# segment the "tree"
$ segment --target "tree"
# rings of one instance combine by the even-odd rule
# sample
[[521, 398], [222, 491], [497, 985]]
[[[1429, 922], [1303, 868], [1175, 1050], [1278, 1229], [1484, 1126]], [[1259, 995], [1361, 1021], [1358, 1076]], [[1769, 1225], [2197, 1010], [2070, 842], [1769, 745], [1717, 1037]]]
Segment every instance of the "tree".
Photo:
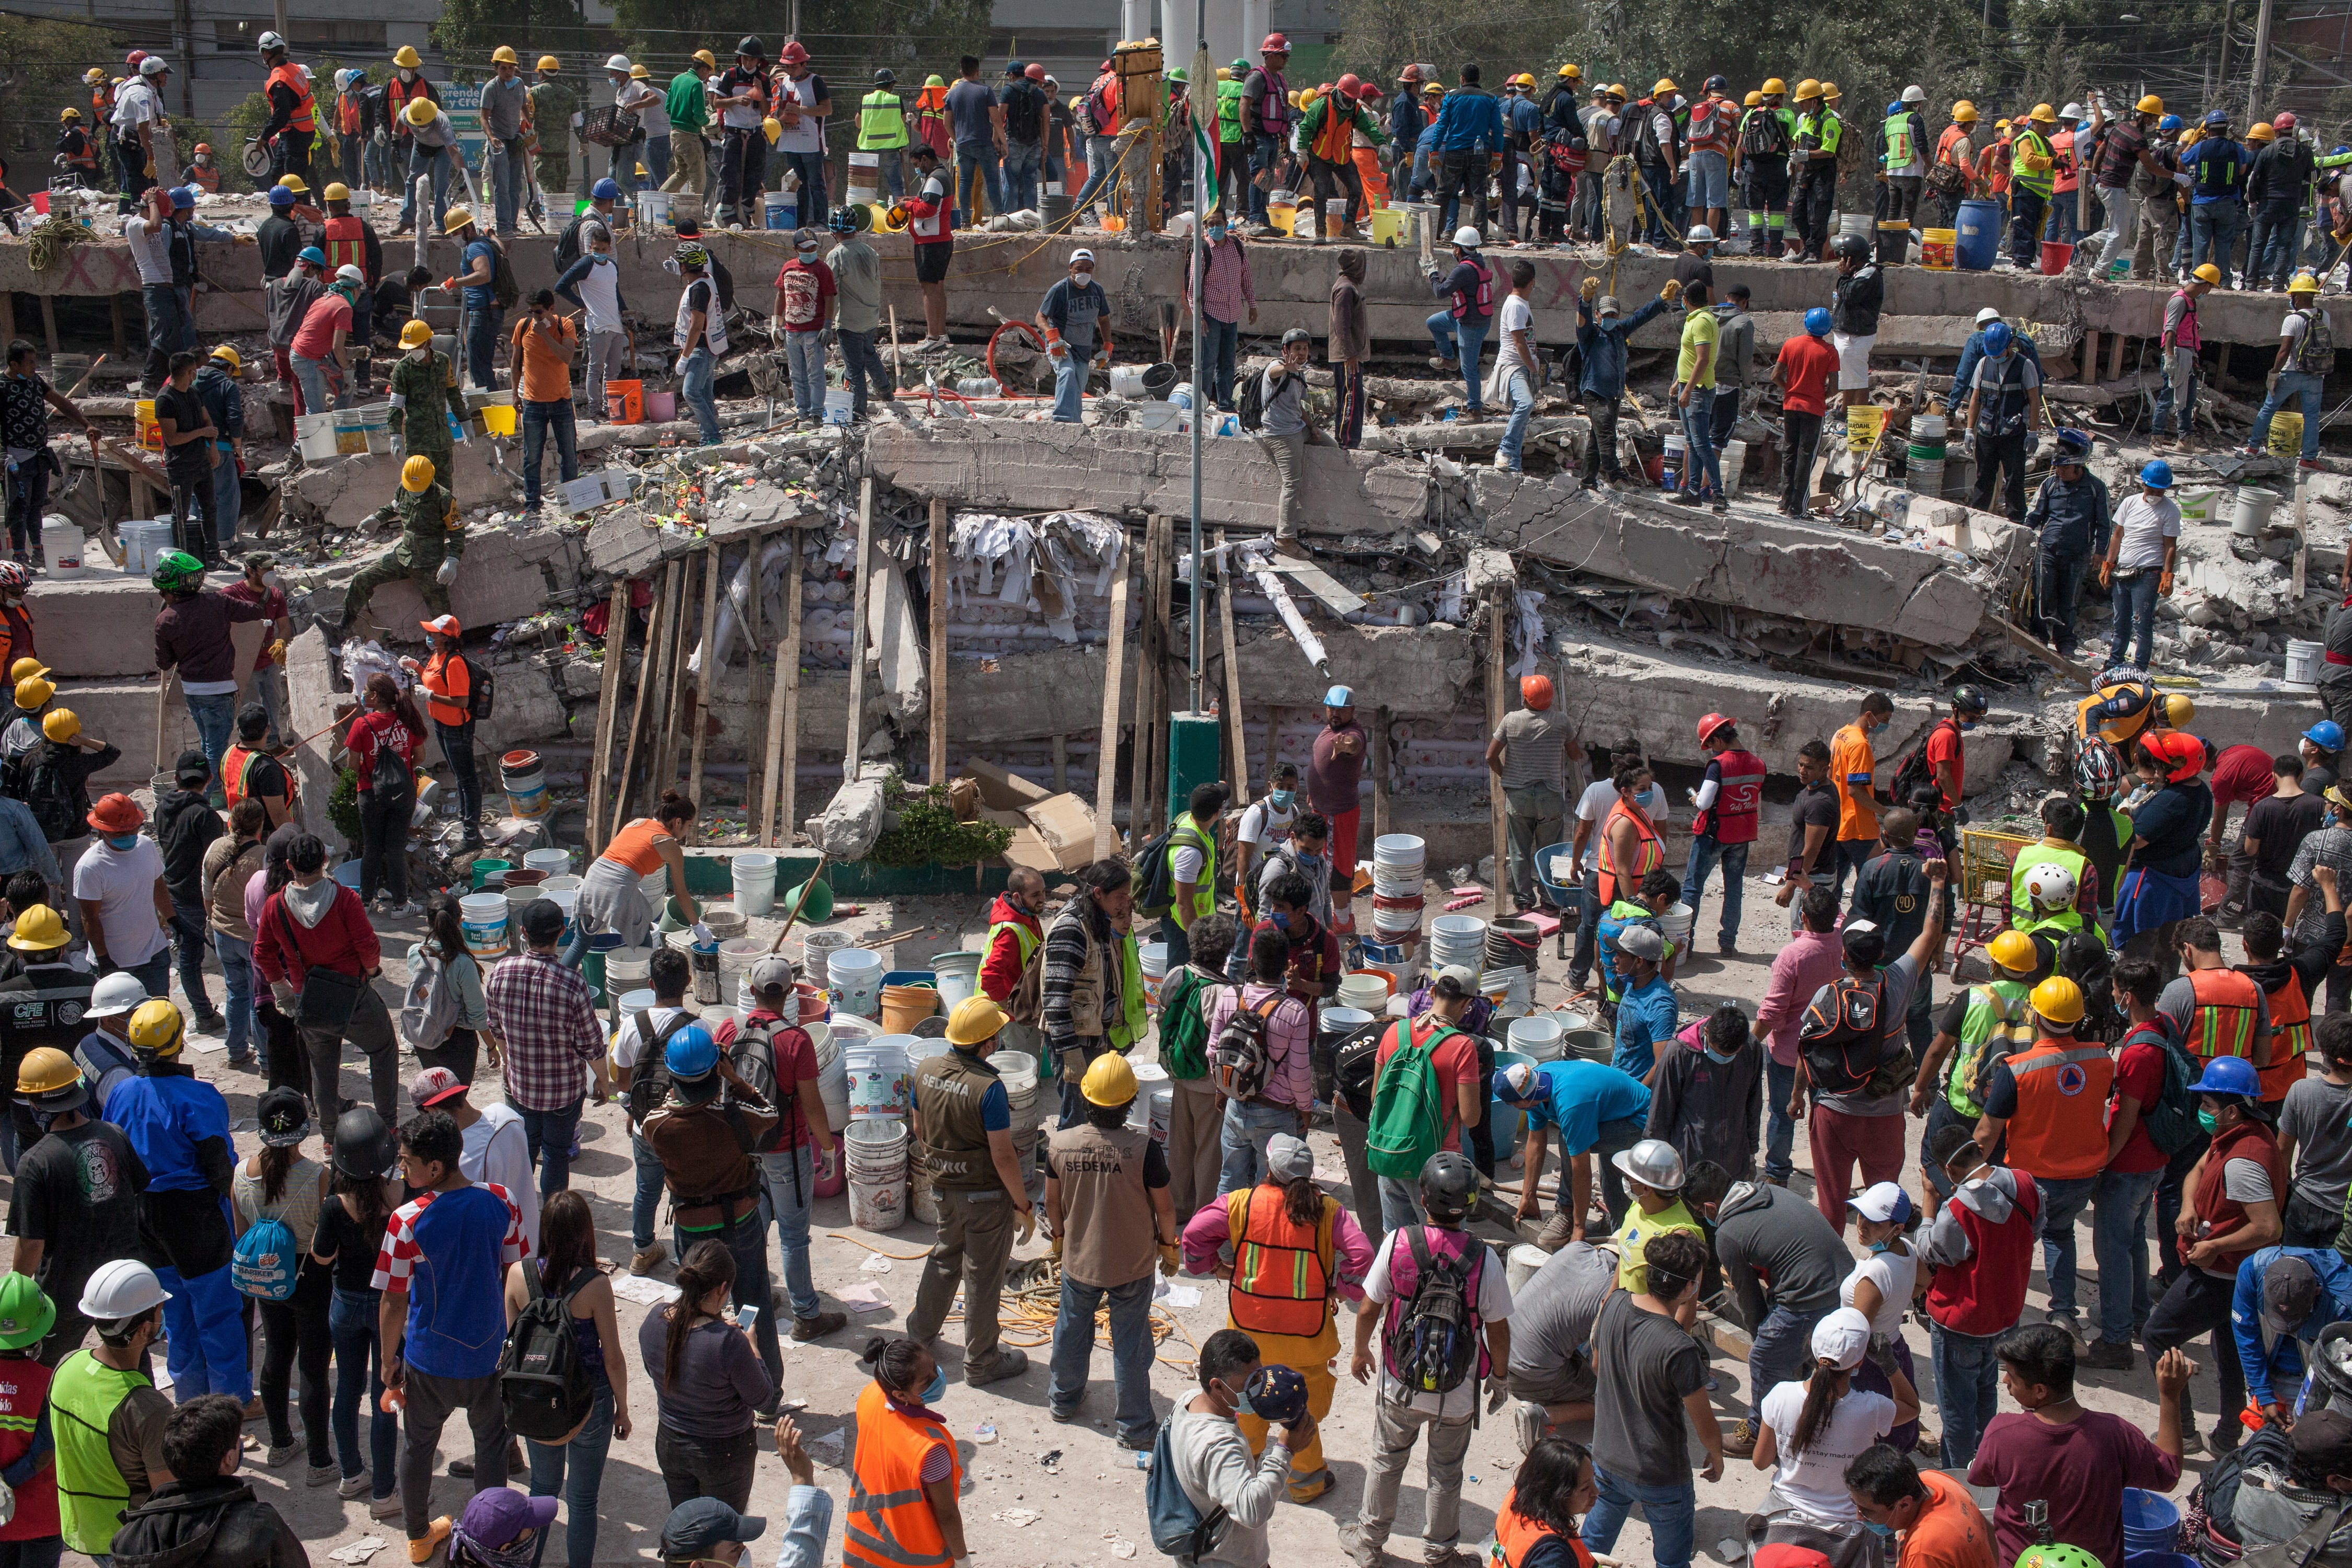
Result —
[[79, 80], [83, 71], [94, 65], [118, 72], [124, 49], [109, 29], [75, 22], [39, 20], [0, 13], [0, 144], [12, 169], [12, 186], [23, 192], [45, 185], [58, 131], [59, 111], [69, 105], [82, 110], [85, 129], [100, 137], [111, 132], [89, 122], [89, 90]]

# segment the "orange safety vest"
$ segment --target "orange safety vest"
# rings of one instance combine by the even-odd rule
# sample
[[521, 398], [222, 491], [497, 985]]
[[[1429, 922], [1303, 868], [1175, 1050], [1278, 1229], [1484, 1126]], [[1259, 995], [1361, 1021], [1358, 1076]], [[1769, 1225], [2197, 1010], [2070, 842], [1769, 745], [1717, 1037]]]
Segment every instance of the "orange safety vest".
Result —
[[327, 217], [323, 226], [327, 267], [330, 274], [345, 264], [360, 268], [372, 285], [376, 280], [367, 267], [365, 238], [366, 226], [362, 220], [352, 215]]
[[[1495, 1568], [1520, 1568], [1534, 1547], [1546, 1538], [1558, 1534], [1551, 1527], [1530, 1520], [1515, 1510], [1515, 1491], [1507, 1494], [1506, 1502], [1496, 1522]], [[1578, 1536], [1566, 1537], [1580, 1568], [1593, 1568], [1593, 1556]]]
[[461, 726], [469, 721], [470, 668], [461, 654], [436, 653], [424, 668], [418, 679], [427, 694], [426, 713], [434, 721], [453, 727]]
[[2008, 1163], [2042, 1181], [2065, 1181], [2095, 1176], [2105, 1167], [2106, 1152], [2105, 1113], [2114, 1075], [2113, 1061], [2103, 1045], [2044, 1037], [2029, 1050], [2011, 1056], [2006, 1062], [2017, 1089], [2017, 1108], [2007, 1123]]
[[2281, 1101], [2294, 1083], [2308, 1076], [2308, 1053], [2312, 1045], [2309, 1002], [2299, 974], [2290, 968], [2284, 984], [2266, 995], [2272, 1027], [2271, 1066], [2259, 1069], [2261, 1100], [2272, 1104]]
[[193, 165], [186, 172], [188, 179], [199, 188], [208, 193], [218, 194], [220, 176], [217, 165], [210, 167]]
[[[251, 763], [266, 753], [247, 748], [239, 742], [231, 745], [224, 754], [222, 764], [225, 799], [232, 810], [248, 797], [245, 781]], [[299, 774], [294, 768], [285, 767], [289, 814], [299, 795]]]
[[1343, 113], [1336, 104], [1336, 95], [1324, 100], [1325, 111], [1322, 122], [1312, 141], [1310, 151], [1316, 158], [1328, 163], [1346, 163], [1350, 162], [1355, 115], [1352, 105]]
[[[1595, 858], [1599, 872], [1599, 906], [1603, 911], [1619, 899], [1639, 889], [1643, 877], [1664, 865], [1664, 846], [1654, 824], [1639, 807], [1630, 805], [1621, 797], [1604, 820]], [[1621, 816], [1634, 823], [1639, 835], [1636, 864], [1621, 871], [1614, 866], [1610, 837], [1611, 825]]]
[[2263, 994], [2252, 977], [2231, 968], [2193, 969], [2186, 976], [2192, 987], [2196, 1003], [2183, 1047], [2200, 1062], [2221, 1056], [2251, 1058], [2257, 1013]]
[[843, 1557], [845, 1568], [945, 1568], [952, 1560], [919, 1477], [923, 1460], [934, 1446], [943, 1446], [950, 1458], [950, 1492], [960, 1490], [961, 1472], [954, 1437], [935, 1415], [894, 1405], [878, 1384], [870, 1383], [856, 1401], [857, 1439], [852, 1468], [852, 1489], [845, 1522]]
[[428, 84], [420, 73], [415, 82], [403, 82], [396, 71], [386, 84], [385, 107], [392, 134], [395, 139], [406, 135], [412, 135], [415, 128], [409, 125], [403, 111], [409, 101], [416, 97], [432, 97]]
[[337, 103], [339, 128], [341, 134], [356, 136], [362, 134], [363, 130], [362, 103], [361, 93], [354, 89], [339, 91]]
[[299, 132], [310, 132], [315, 131], [314, 100], [310, 81], [297, 67], [289, 61], [275, 66], [269, 74], [266, 87], [287, 85], [296, 97], [296, 106], [289, 121], [289, 129]]
[[[1236, 1254], [1229, 1295], [1230, 1324], [1244, 1331], [1313, 1340], [1331, 1322], [1331, 1295], [1336, 1268], [1333, 1205], [1327, 1204], [1316, 1225], [1300, 1226], [1288, 1219], [1282, 1188], [1270, 1183], [1227, 1194], [1228, 1232], [1236, 1238]], [[1262, 1194], [1269, 1200], [1261, 1210], [1255, 1202]]]

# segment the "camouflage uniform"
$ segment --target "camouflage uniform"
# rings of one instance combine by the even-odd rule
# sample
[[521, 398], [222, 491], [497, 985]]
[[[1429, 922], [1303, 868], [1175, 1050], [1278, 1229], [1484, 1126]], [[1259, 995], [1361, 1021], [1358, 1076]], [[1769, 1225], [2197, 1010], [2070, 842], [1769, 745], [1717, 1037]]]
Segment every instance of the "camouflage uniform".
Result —
[[345, 628], [353, 627], [378, 587], [405, 578], [415, 583], [431, 614], [437, 616], [450, 612], [448, 592], [435, 577], [445, 562], [462, 558], [465, 536], [451, 490], [437, 479], [421, 492], [401, 489], [394, 500], [366, 520], [370, 527], [398, 520], [402, 535], [391, 550], [362, 569], [348, 586], [343, 614]]
[[459, 406], [454, 362], [448, 355], [428, 349], [421, 360], [404, 352], [395, 363], [387, 379], [387, 394], [391, 400], [388, 423], [392, 434], [401, 438], [404, 455], [429, 457], [435, 463], [436, 479], [446, 481], [455, 460], [448, 416]]
[[539, 150], [534, 174], [541, 192], [552, 195], [570, 190], [570, 153], [572, 139], [571, 117], [580, 106], [576, 93], [559, 79], [538, 81], [528, 89]]

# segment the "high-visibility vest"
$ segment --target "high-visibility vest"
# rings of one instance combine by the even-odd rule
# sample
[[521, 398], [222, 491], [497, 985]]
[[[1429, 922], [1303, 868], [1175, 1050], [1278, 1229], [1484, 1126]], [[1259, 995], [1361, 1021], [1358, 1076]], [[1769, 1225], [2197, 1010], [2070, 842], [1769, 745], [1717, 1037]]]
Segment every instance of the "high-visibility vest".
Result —
[[1907, 165], [1915, 160], [1916, 154], [1913, 134], [1913, 116], [1908, 110], [1885, 118], [1883, 129], [1885, 143], [1885, 165], [1889, 171]]
[[1311, 1340], [1322, 1334], [1332, 1320], [1331, 1296], [1336, 1269], [1335, 1203], [1327, 1200], [1316, 1225], [1294, 1225], [1286, 1211], [1284, 1188], [1270, 1182], [1227, 1194], [1229, 1234], [1235, 1238], [1235, 1256], [1228, 1304], [1230, 1325], [1244, 1331]]
[[289, 129], [299, 132], [310, 132], [315, 130], [314, 100], [310, 81], [297, 67], [289, 61], [280, 63], [270, 71], [266, 87], [286, 86], [295, 94], [296, 105], [289, 121]]
[[114, 1412], [135, 1389], [152, 1385], [152, 1379], [139, 1373], [109, 1367], [86, 1350], [73, 1352], [58, 1367], [49, 1393], [63, 1538], [74, 1550], [91, 1555], [108, 1552], [131, 1498], [131, 1488], [113, 1459], [108, 1428]]
[[[1550, 1526], [1533, 1521], [1515, 1510], [1515, 1492], [1507, 1494], [1505, 1505], [1496, 1520], [1495, 1568], [1521, 1568], [1532, 1549], [1544, 1540], [1558, 1534]], [[1565, 1538], [1580, 1568], [1593, 1568], [1593, 1556], [1579, 1537], [1572, 1534]]]
[[[1599, 903], [1605, 910], [1622, 898], [1629, 898], [1638, 891], [1643, 876], [1664, 864], [1663, 842], [1654, 825], [1638, 807], [1630, 807], [1621, 796], [1605, 819], [1595, 858], [1600, 877]], [[1620, 816], [1633, 822], [1637, 831], [1636, 864], [1621, 868], [1614, 866], [1609, 829]]]
[[433, 96], [428, 84], [421, 74], [413, 81], [403, 82], [396, 70], [386, 85], [385, 108], [392, 135], [396, 139], [413, 133], [415, 128], [409, 125], [404, 110], [407, 102], [415, 98]]
[[1946, 1072], [1945, 1094], [1953, 1110], [1971, 1121], [1983, 1114], [1981, 1098], [1986, 1087], [1979, 1071], [1989, 1041], [1999, 1035], [2008, 1048], [1996, 1045], [1990, 1054], [2006, 1057], [2033, 1038], [2029, 1003], [2030, 987], [2022, 982], [1997, 979], [1971, 987], [1955, 1049]]
[[852, 1488], [844, 1528], [843, 1558], [845, 1568], [945, 1568], [953, 1561], [920, 1478], [922, 1462], [934, 1447], [944, 1447], [951, 1468], [946, 1481], [951, 1495], [960, 1489], [961, 1469], [953, 1436], [936, 1416], [894, 1405], [878, 1384], [870, 1383], [857, 1399], [857, 1441], [852, 1466]]
[[2218, 967], [2189, 971], [2187, 976], [2196, 998], [2184, 1047], [2190, 1056], [2201, 1061], [2222, 1056], [2250, 1058], [2261, 993], [2252, 978], [2236, 970]]
[[197, 187], [208, 193], [217, 194], [221, 178], [217, 166], [200, 166], [193, 165], [185, 171], [189, 181]]
[[998, 921], [989, 927], [982, 952], [993, 952], [998, 939], [1006, 930], [1014, 932], [1021, 968], [1024, 969], [1043, 939], [1042, 933], [1019, 921]]
[[[324, 247], [330, 274], [343, 265], [354, 266], [368, 273], [365, 239], [366, 226], [362, 220], [353, 216], [344, 215], [327, 218], [323, 224]], [[370, 274], [368, 279], [372, 284], [376, 279]]]
[[[259, 751], [248, 749], [240, 742], [231, 745], [224, 754], [222, 764], [225, 799], [231, 810], [248, 797], [247, 779], [251, 764], [267, 754]], [[287, 780], [289, 812], [299, 795], [299, 775], [295, 768], [282, 768]]]
[[2312, 1045], [2310, 1004], [2299, 973], [2290, 967], [2285, 981], [2266, 997], [2272, 1028], [2270, 1046], [2271, 1065], [2259, 1070], [2261, 1100], [2273, 1104], [2283, 1100], [2292, 1085], [2308, 1075], [2308, 1053]]
[[2106, 1162], [2105, 1116], [2114, 1074], [2114, 1062], [2104, 1045], [2044, 1037], [2030, 1049], [2007, 1058], [2017, 1091], [2017, 1107], [2007, 1123], [2008, 1163], [2043, 1181], [2074, 1180], [2096, 1175]]
[[2081, 850], [2039, 843], [2020, 848], [2011, 868], [2011, 921], [2022, 928], [2029, 921], [2037, 929], [2055, 929], [2069, 931], [2082, 929], [2082, 916], [2073, 907], [2042, 914], [2035, 910], [2024, 884], [2032, 867], [2046, 863], [2063, 866], [2075, 877], [2078, 889], [2089, 859]]
[[1715, 760], [1719, 775], [1716, 798], [1694, 826], [1695, 833], [1709, 836], [1721, 845], [1748, 844], [1757, 840], [1762, 786], [1767, 773], [1766, 764], [1755, 754], [1736, 747], [1718, 753]]
[[891, 150], [906, 146], [909, 141], [903, 98], [889, 89], [878, 89], [862, 100], [858, 124], [857, 149], [862, 150]]
[[2046, 197], [2052, 195], [2054, 187], [2055, 149], [2047, 138], [2030, 127], [2015, 136], [2011, 178], [2018, 188]]
[[1336, 93], [1318, 104], [1323, 117], [1313, 135], [1310, 149], [1313, 156], [1326, 163], [1343, 163], [1349, 160], [1355, 116], [1352, 107], [1342, 111]]
[[1215, 911], [1214, 888], [1216, 862], [1215, 835], [1201, 828], [1196, 819], [1188, 813], [1172, 826], [1171, 837], [1171, 853], [1181, 845], [1198, 848], [1203, 859], [1192, 899], [1192, 917], [1197, 919]]
[[361, 94], [355, 88], [338, 92], [337, 110], [340, 132], [344, 135], [361, 135], [363, 128], [362, 101]]
[[426, 715], [437, 723], [455, 727], [463, 725], [470, 720], [469, 701], [471, 680], [470, 666], [461, 655], [437, 651], [421, 671], [420, 682], [426, 693]]
[[1132, 931], [1119, 939], [1118, 949], [1121, 970], [1121, 1016], [1108, 1021], [1105, 1037], [1112, 1048], [1123, 1054], [1140, 1042], [1150, 1026], [1149, 1004], [1145, 996], [1139, 962], [1139, 942]]

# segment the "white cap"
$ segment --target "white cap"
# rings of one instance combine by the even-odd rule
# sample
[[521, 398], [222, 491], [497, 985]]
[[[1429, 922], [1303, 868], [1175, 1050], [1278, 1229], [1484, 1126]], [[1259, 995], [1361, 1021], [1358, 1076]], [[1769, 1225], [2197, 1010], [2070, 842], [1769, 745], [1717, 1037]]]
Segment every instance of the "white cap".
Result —
[[1709, 226], [1703, 224], [1695, 224], [1689, 228], [1685, 237], [1686, 243], [1693, 245], [1716, 242], [1717, 237]]
[[1478, 976], [1468, 965], [1446, 965], [1438, 972], [1438, 978], [1453, 978], [1466, 990], [1475, 995], [1478, 990]]
[[1811, 1334], [1811, 1350], [1816, 1359], [1830, 1363], [1841, 1370], [1850, 1371], [1860, 1363], [1866, 1352], [1871, 1336], [1870, 1321], [1855, 1308], [1843, 1307], [1824, 1317], [1814, 1328]]
[[1911, 1198], [1905, 1189], [1895, 1182], [1884, 1181], [1873, 1184], [1858, 1196], [1847, 1199], [1847, 1205], [1863, 1218], [1875, 1223], [1907, 1222], [1915, 1212]]
[[1975, 325], [1982, 327], [2001, 320], [2001, 313], [1995, 308], [1988, 306], [1979, 310], [1974, 319]]
[[1480, 248], [1483, 243], [1483, 236], [1477, 227], [1466, 225], [1457, 229], [1453, 237], [1453, 245], [1459, 248], [1475, 250]]
[[1923, 88], [1916, 83], [1906, 87], [1900, 95], [1900, 100], [1906, 103], [1919, 103], [1927, 100]]
[[119, 970], [98, 981], [81, 1016], [86, 1021], [121, 1016], [134, 1011], [151, 997], [137, 975], [126, 970]]
[[1081, 247], [1072, 251], [1068, 258], [1068, 263], [1073, 266], [1081, 260], [1090, 263], [1096, 262], [1096, 257], [1090, 248]]

